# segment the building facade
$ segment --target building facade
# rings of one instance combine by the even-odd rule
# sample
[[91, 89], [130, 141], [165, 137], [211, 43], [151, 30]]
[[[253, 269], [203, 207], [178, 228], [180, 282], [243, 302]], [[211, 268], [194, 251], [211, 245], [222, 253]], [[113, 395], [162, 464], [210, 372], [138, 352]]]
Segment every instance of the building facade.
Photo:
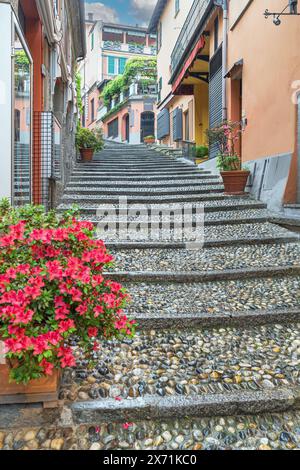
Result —
[[146, 86], [136, 80], [130, 86], [126, 92], [121, 92], [119, 96], [112, 100], [109, 109], [105, 108], [107, 112], [102, 118], [104, 137], [119, 142], [126, 142], [130, 144], [138, 144], [143, 143], [146, 137], [155, 137], [156, 131], [155, 109], [157, 98], [156, 82]]
[[83, 59], [85, 55], [84, 14], [84, 3], [78, 0], [0, 0], [0, 133], [2, 148], [0, 163], [1, 184], [0, 189], [0, 197], [7, 197], [15, 205], [30, 203], [43, 204], [48, 208], [54, 205], [68, 179], [76, 160], [75, 139], [76, 125], [78, 117], [74, 79], [78, 60]]
[[82, 122], [83, 126], [89, 128], [102, 127], [102, 118], [107, 112], [102, 100], [99, 99], [101, 91], [107, 82], [119, 75], [123, 74], [127, 61], [132, 58], [143, 57], [156, 57], [156, 35], [147, 33], [147, 28], [106, 23], [98, 19], [94, 19], [93, 15], [89, 14], [85, 21], [87, 50], [86, 58], [79, 68], [81, 76], [83, 104], [84, 104], [84, 114]]
[[[248, 188], [254, 196], [267, 202], [270, 208], [282, 211], [285, 203], [294, 204], [300, 202], [299, 161], [299, 94], [300, 63], [298, 45], [300, 29], [300, 17], [293, 15], [282, 17], [280, 26], [276, 26], [270, 18], [265, 17], [265, 9], [280, 13], [287, 5], [287, 0], [224, 0], [217, 2], [209, 0], [196, 0], [189, 2], [182, 0], [158, 0], [149, 27], [149, 31], [158, 33], [158, 71], [160, 95], [157, 107], [158, 137], [162, 143], [175, 146], [200, 145], [206, 142], [206, 130], [214, 127], [226, 120], [239, 122], [243, 131], [239, 146], [239, 153], [243, 163], [252, 170]], [[211, 146], [209, 150], [209, 161], [203, 165], [216, 169], [217, 146]]]

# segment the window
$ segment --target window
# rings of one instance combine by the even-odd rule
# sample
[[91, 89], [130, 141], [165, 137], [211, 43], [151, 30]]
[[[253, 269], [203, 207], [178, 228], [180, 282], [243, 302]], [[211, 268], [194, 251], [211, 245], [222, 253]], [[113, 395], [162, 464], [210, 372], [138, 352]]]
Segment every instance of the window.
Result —
[[216, 52], [217, 48], [218, 50], [219, 40], [219, 20], [217, 16], [214, 22], [214, 51]]
[[190, 140], [190, 130], [189, 126], [190, 122], [189, 115], [189, 111], [186, 111], [184, 114], [185, 133], [185, 140], [188, 141]]
[[93, 98], [91, 101], [91, 121], [94, 122], [95, 120], [95, 101]]
[[94, 31], [91, 36], [91, 50], [95, 49], [94, 48]]
[[108, 57], [108, 73], [109, 75], [113, 75], [117, 74], [115, 72], [115, 57], [110, 57], [112, 56]]
[[124, 74], [126, 64], [127, 60], [126, 58], [119, 58], [119, 68], [118, 72], [120, 75]]
[[117, 117], [116, 119], [115, 119], [109, 123], [108, 124], [108, 136], [110, 139], [110, 137], [114, 138], [118, 137], [118, 127], [119, 121]]
[[180, 0], [175, 0], [175, 15], [176, 17], [180, 9]]
[[158, 84], [158, 102], [162, 101], [161, 100], [162, 83], [162, 77], [160, 77]]

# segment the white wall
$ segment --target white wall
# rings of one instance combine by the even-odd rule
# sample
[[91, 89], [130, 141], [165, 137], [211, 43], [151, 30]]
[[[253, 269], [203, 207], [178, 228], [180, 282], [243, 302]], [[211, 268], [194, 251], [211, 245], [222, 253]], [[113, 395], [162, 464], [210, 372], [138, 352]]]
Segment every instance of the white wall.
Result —
[[12, 163], [12, 152], [11, 148], [12, 142], [12, 91], [11, 86], [12, 79], [11, 62], [11, 31], [12, 25], [11, 8], [9, 4], [0, 3], [0, 144], [0, 198], [7, 197], [11, 200], [12, 195], [11, 190], [12, 173], [11, 169]]

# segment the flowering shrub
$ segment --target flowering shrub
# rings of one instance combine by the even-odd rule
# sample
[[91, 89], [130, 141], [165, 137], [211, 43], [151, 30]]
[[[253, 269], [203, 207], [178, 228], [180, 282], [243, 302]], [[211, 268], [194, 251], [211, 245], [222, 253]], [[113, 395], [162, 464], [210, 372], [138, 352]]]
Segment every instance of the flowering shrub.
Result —
[[[124, 337], [134, 335], [135, 326], [134, 321], [130, 321], [123, 312], [128, 296], [120, 284], [104, 278], [101, 272], [112, 263], [113, 258], [107, 251], [103, 242], [93, 239], [93, 226], [88, 222], [78, 222], [70, 211], [60, 221], [55, 214], [44, 215], [41, 208], [28, 207], [23, 209], [24, 219], [16, 222], [15, 219], [22, 214], [22, 210], [7, 209], [3, 203], [0, 207], [0, 335], [5, 344], [6, 358], [11, 367], [11, 379], [19, 383], [26, 383], [31, 380], [52, 374], [54, 369], [62, 369], [76, 365], [73, 351], [67, 341], [72, 337], [76, 336], [79, 345], [89, 352], [91, 361], [93, 350], [97, 348], [96, 338]], [[38, 228], [34, 228], [31, 221], [36, 219]], [[14, 224], [8, 225], [10, 220], [14, 220]], [[31, 212], [31, 217], [26, 216]]]
[[240, 122], [224, 121], [221, 125], [215, 128], [208, 130], [207, 133], [209, 144], [212, 145], [217, 144], [219, 149], [219, 153], [217, 163], [217, 167], [222, 171], [232, 171], [241, 169], [241, 161], [236, 151], [236, 145], [239, 141], [242, 133], [241, 126]]

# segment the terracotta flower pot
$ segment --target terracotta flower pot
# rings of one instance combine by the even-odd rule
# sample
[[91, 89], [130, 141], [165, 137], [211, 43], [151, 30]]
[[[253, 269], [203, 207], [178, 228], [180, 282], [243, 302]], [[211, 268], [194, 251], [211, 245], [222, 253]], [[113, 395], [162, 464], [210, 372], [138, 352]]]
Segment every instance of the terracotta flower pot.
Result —
[[146, 144], [150, 144], [148, 145], [153, 144], [155, 143], [155, 139], [153, 138], [151, 139], [144, 139], [144, 143]]
[[10, 404], [33, 403], [43, 403], [45, 407], [54, 407], [58, 405], [58, 395], [60, 380], [60, 371], [54, 370], [52, 375], [35, 380], [30, 381], [27, 385], [17, 384], [14, 382], [10, 382], [10, 366], [6, 363], [3, 348], [3, 342], [0, 341], [0, 404]]
[[94, 150], [89, 148], [81, 148], [80, 151], [81, 156], [83, 161], [89, 162], [93, 160]]
[[225, 194], [235, 195], [239, 195], [244, 194], [248, 178], [250, 174], [250, 171], [242, 170], [237, 170], [233, 171], [225, 171], [220, 173], [223, 179], [225, 191]]

